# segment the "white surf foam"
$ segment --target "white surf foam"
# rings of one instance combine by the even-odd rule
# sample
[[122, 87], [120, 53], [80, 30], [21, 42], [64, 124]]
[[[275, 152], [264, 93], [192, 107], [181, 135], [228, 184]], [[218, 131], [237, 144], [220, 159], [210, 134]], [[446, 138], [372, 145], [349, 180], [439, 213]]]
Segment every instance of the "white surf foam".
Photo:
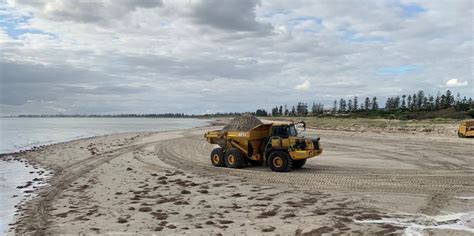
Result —
[[423, 235], [424, 230], [430, 229], [454, 230], [467, 232], [474, 233], [474, 212], [468, 212], [464, 213], [456, 213], [452, 214], [435, 216], [419, 215], [398, 215], [393, 218], [383, 218], [380, 220], [371, 220], [355, 221], [358, 223], [389, 224], [405, 228], [404, 235], [410, 236], [414, 236]]

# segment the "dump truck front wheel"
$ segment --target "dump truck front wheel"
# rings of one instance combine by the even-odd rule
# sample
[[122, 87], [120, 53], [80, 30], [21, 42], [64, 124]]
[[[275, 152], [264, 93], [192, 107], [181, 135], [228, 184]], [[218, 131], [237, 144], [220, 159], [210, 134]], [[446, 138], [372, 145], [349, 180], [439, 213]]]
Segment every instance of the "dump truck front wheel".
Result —
[[229, 149], [231, 150], [226, 151], [225, 156], [225, 165], [230, 168], [240, 168], [244, 166], [245, 164], [245, 160], [241, 153], [238, 149], [234, 148]]
[[212, 150], [211, 155], [211, 162], [214, 166], [219, 167], [224, 167], [225, 165], [224, 156], [224, 152], [222, 148], [216, 148]]
[[294, 169], [298, 169], [302, 168], [305, 164], [306, 163], [306, 159], [302, 159], [304, 160], [299, 160], [293, 161], [293, 163], [292, 168]]
[[458, 137], [463, 138], [465, 137], [462, 133], [458, 131]]
[[283, 151], [274, 151], [270, 153], [268, 160], [268, 164], [270, 168], [274, 171], [279, 172], [287, 172], [291, 170], [293, 163], [293, 161], [287, 153]]

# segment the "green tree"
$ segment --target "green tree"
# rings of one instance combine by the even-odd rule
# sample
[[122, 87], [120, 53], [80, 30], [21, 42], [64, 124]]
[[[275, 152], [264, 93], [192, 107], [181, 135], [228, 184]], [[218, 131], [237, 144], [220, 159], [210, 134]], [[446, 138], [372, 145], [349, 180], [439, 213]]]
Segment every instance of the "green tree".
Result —
[[402, 95], [402, 98], [401, 109], [404, 110], [406, 109], [406, 95]]
[[410, 110], [412, 110], [412, 97], [410, 94], [407, 99], [407, 108]]
[[412, 99], [412, 111], [418, 110], [419, 107], [416, 105], [418, 104], [417, 95], [415, 94], [413, 94]]
[[267, 111], [263, 109], [257, 109], [255, 114], [257, 115], [255, 116], [267, 116]]
[[308, 114], [307, 105], [306, 103], [302, 102], [298, 102], [296, 110], [297, 115], [300, 116], [306, 116]]
[[435, 99], [435, 107], [434, 105], [435, 110], [439, 110], [441, 106], [441, 95], [439, 91], [438, 91], [437, 95]]
[[318, 110], [316, 104], [313, 102], [311, 110], [311, 115], [314, 116], [318, 114]]
[[386, 110], [391, 111], [393, 108], [393, 101], [392, 97], [388, 97], [386, 101], [385, 108]]
[[377, 98], [375, 97], [373, 97], [372, 102], [372, 109], [373, 111], [378, 110], [378, 106], [379, 107], [377, 102]]
[[447, 98], [446, 95], [442, 94], [444, 95], [441, 95], [440, 102], [440, 108], [443, 109], [447, 108], [449, 107], [449, 103]]
[[433, 111], [435, 109], [435, 105], [434, 100], [435, 100], [433, 96], [431, 95], [429, 95], [427, 104], [427, 108], [429, 111]]
[[367, 112], [370, 108], [371, 106], [370, 98], [368, 97], [365, 98], [364, 107]]
[[447, 107], [450, 107], [454, 105], [454, 101], [455, 101], [454, 97], [451, 92], [452, 91], [448, 90], [446, 91]]
[[423, 90], [419, 90], [417, 94], [417, 108], [420, 110], [424, 108], [424, 105], [425, 95]]
[[273, 108], [271, 113], [273, 117], [274, 116], [278, 116], [278, 107], [274, 107], [276, 108]]
[[394, 98], [394, 103], [393, 105], [395, 110], [398, 110], [400, 107], [400, 97], [398, 96]]
[[355, 112], [356, 111], [359, 109], [358, 98], [356, 95], [354, 98], [353, 104], [353, 108]]
[[346, 102], [345, 100], [341, 98], [339, 104], [339, 112], [341, 113], [345, 113], [346, 111]]

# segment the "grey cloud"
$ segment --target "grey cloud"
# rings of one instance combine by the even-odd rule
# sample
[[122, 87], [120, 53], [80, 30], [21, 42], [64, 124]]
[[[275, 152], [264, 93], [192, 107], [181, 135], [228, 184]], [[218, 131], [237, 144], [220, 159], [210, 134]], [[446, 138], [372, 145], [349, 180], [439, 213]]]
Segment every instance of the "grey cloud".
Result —
[[68, 96], [82, 94], [94, 94], [98, 95], [115, 94], [126, 94], [139, 93], [152, 90], [146, 86], [117, 85], [116, 81], [123, 81], [120, 77], [111, 76], [103, 73], [90, 71], [66, 66], [47, 66], [43, 65], [0, 61], [0, 81], [1, 87], [0, 104], [15, 105], [21, 105], [30, 100], [61, 100]]
[[[142, 73], [144, 77], [149, 77], [151, 74], [159, 78], [183, 78], [205, 80], [212, 80], [218, 78], [226, 78], [250, 80], [260, 77], [265, 77], [280, 70], [283, 63], [279, 62], [271, 62], [261, 63], [256, 59], [244, 59], [233, 57], [224, 57], [216, 55], [193, 55], [187, 58], [177, 58], [158, 55], [132, 55], [110, 54], [100, 60], [104, 60], [103, 68], [107, 68], [108, 71], [130, 75], [138, 76]], [[137, 73], [137, 67], [141, 68], [139, 73]]]
[[256, 7], [260, 4], [259, 0], [205, 0], [198, 3], [193, 10], [192, 16], [197, 23], [211, 26], [216, 28], [233, 31], [267, 31], [271, 29], [271, 25], [269, 24], [261, 23], [256, 20]]
[[[63, 83], [67, 83], [71, 82], [76, 83], [81, 83], [90, 82], [93, 77], [98, 78], [97, 74], [93, 71], [77, 69], [69, 66], [48, 66], [40, 64], [23, 63], [4, 61], [0, 61], [0, 82], [2, 85], [17, 84], [23, 84], [34, 83], [39, 84], [43, 83], [48, 84]], [[104, 77], [108, 79], [108, 76]]]
[[85, 1], [65, 0], [53, 1], [39, 0], [35, 1], [27, 0], [14, 0], [13, 2], [18, 5], [27, 5], [41, 9], [41, 13], [46, 17], [61, 21], [72, 21], [86, 23], [94, 23], [98, 22], [102, 23], [121, 18], [125, 15], [139, 8], [152, 8], [160, 6], [163, 4], [161, 0], [119, 0], [109, 1], [105, 0]]
[[0, 104], [11, 105], [17, 106], [25, 104], [29, 100], [46, 100], [52, 95], [45, 92], [42, 86], [34, 85], [30, 84], [22, 85], [5, 85], [3, 83], [0, 89], [1, 91], [0, 100]]
[[[85, 22], [75, 12], [65, 16], [55, 16], [56, 7], [50, 14], [33, 12], [32, 28], [54, 31], [57, 38], [22, 37], [9, 43], [0, 41], [0, 57], [1, 83], [2, 91], [0, 105], [3, 113], [23, 111], [42, 112], [32, 106], [44, 106], [44, 113], [58, 110], [70, 113], [171, 112], [198, 113], [224, 111], [245, 111], [285, 104], [292, 105], [299, 101], [318, 101], [330, 106], [334, 99], [354, 97], [377, 96], [382, 104], [386, 96], [412, 93], [421, 88], [434, 95], [450, 79], [454, 78], [474, 84], [472, 76], [472, 10], [458, 1], [452, 3], [454, 10], [440, 3], [421, 1], [427, 12], [416, 17], [405, 18], [385, 2], [367, 1], [362, 4], [356, 1], [347, 1], [343, 4], [336, 4], [332, 1], [305, 2], [287, 1], [279, 7], [277, 1], [260, 2], [256, 1], [222, 1], [187, 2], [171, 0], [158, 9], [138, 9], [147, 5], [123, 7], [119, 4], [106, 9], [100, 2], [90, 2], [90, 7], [104, 12], [103, 18], [114, 20], [118, 13], [134, 11], [125, 18], [127, 24], [110, 24], [103, 27], [89, 27], [75, 22]], [[401, 76], [377, 75], [379, 68], [403, 66], [412, 65], [420, 69], [415, 72]], [[321, 18], [317, 30], [305, 30], [304, 23], [295, 27], [292, 22], [309, 18]], [[306, 80], [310, 81], [311, 89], [307, 91], [295, 91], [294, 86]], [[472, 87], [458, 87], [455, 91], [467, 96], [474, 96]], [[345, 39], [347, 31], [353, 31], [359, 40]], [[364, 40], [373, 36], [382, 38], [378, 41]], [[271, 12], [282, 12], [273, 18]], [[92, 16], [99, 14], [90, 8]], [[268, 33], [274, 25], [277, 30]], [[459, 9], [458, 2], [465, 10]]]
[[45, 2], [40, 0], [10, 0], [9, 2], [13, 4], [14, 5], [25, 5], [35, 7], [40, 7], [40, 8], [44, 7]]
[[180, 77], [197, 78], [208, 80], [211, 80], [217, 78], [229, 78], [247, 80], [252, 80], [266, 77], [271, 74], [276, 73], [280, 70], [281, 64], [276, 63], [272, 64], [262, 64], [257, 61], [252, 61], [238, 60], [238, 58], [218, 58], [205, 57], [201, 58], [195, 58], [181, 62], [179, 67], [175, 72], [176, 75], [180, 75]]
[[137, 94], [147, 92], [154, 91], [153, 87], [141, 85], [140, 86], [120, 85], [110, 84], [102, 85], [91, 87], [76, 85], [65, 85], [57, 86], [56, 89], [57, 91], [59, 89], [68, 92], [66, 93], [78, 94], [103, 95], [111, 95], [123, 94], [121, 95], [130, 94]]

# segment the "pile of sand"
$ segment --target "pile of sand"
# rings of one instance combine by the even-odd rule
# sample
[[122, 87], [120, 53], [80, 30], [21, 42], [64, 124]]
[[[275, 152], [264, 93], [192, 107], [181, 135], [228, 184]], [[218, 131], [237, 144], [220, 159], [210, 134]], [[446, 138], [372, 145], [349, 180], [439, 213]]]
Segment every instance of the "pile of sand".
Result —
[[263, 124], [259, 119], [254, 116], [250, 115], [245, 115], [234, 118], [231, 122], [229, 122], [223, 129], [223, 131], [240, 131], [242, 132], [247, 131], [259, 125]]

